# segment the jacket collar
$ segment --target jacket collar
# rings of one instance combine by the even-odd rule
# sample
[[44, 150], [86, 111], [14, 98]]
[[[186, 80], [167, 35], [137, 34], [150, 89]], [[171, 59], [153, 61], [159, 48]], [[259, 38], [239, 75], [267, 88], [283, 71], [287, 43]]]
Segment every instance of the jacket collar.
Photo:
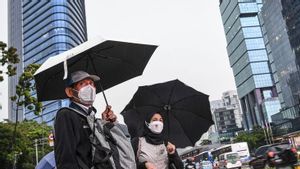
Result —
[[97, 110], [92, 106], [91, 107], [87, 107], [78, 103], [71, 101], [70, 105], [68, 106], [70, 107], [78, 110], [85, 113], [85, 114], [89, 115], [92, 111], [96, 114]]

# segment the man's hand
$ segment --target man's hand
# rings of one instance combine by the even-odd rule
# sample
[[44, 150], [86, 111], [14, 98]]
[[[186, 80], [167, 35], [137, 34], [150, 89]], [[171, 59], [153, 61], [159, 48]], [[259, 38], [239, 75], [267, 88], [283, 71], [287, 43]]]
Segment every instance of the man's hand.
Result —
[[102, 119], [110, 122], [115, 122], [117, 118], [117, 117], [111, 109], [111, 107], [109, 104], [103, 112], [102, 115]]
[[145, 166], [146, 168], [149, 169], [157, 169], [155, 165], [153, 163], [147, 162], [146, 161]]
[[168, 154], [174, 154], [175, 153], [175, 149], [176, 149], [175, 145], [171, 144], [173, 143], [168, 142], [167, 149]]

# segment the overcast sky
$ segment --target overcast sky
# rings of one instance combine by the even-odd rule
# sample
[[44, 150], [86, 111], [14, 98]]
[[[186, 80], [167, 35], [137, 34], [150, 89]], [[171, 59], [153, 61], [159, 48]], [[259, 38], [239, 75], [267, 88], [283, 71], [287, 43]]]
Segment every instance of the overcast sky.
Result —
[[[220, 99], [223, 92], [229, 90], [235, 90], [233, 75], [230, 67], [226, 50], [226, 42], [219, 10], [218, 0], [148, 0], [86, 0], [86, 9], [88, 38], [100, 36], [106, 39], [154, 44], [159, 46], [151, 58], [142, 76], [130, 80], [112, 88], [106, 91], [107, 97], [115, 112], [120, 112], [128, 102], [140, 85], [147, 85], [175, 79], [179, 79], [188, 85], [204, 93], [210, 95], [210, 100]], [[0, 40], [7, 41], [7, 7], [6, 0], [0, 0], [0, 15], [1, 19], [0, 36]], [[95, 105], [101, 113], [103, 104], [102, 96], [99, 93]], [[2, 82], [0, 88], [4, 96], [7, 95], [7, 85]], [[0, 118], [7, 117], [6, 113], [1, 113]], [[3, 104], [7, 104], [5, 100]]]

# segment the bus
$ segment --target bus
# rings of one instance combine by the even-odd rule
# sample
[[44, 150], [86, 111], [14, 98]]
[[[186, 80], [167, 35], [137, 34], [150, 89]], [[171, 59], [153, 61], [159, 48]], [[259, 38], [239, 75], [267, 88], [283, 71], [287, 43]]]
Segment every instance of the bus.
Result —
[[193, 148], [188, 150], [180, 154], [181, 159], [184, 160], [185, 160], [191, 157], [194, 157], [200, 154], [202, 150], [202, 148], [200, 147], [195, 147]]
[[211, 154], [215, 160], [215, 158], [219, 158], [219, 155], [224, 153], [231, 152], [237, 152], [240, 157], [241, 161], [245, 161], [249, 159], [250, 158], [250, 154], [247, 142], [241, 142], [239, 143], [235, 143], [221, 146], [221, 147], [211, 150]]
[[182, 160], [185, 160], [190, 157], [196, 157], [198, 159], [204, 159], [209, 157], [210, 155], [211, 157], [210, 150], [211, 150], [221, 146], [220, 144], [213, 144], [215, 145], [211, 145], [197, 146], [195, 147], [179, 153], [180, 156]]
[[211, 151], [206, 151], [202, 152], [194, 157], [196, 162], [207, 161], [211, 161], [212, 163], [212, 156], [210, 152]]

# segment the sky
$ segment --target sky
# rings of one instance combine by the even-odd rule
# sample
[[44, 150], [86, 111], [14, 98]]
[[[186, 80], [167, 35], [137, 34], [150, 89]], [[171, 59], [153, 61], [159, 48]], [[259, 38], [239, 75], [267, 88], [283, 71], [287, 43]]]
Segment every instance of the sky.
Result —
[[[105, 91], [109, 103], [117, 114], [125, 107], [139, 86], [153, 84], [178, 79], [197, 90], [210, 95], [210, 100], [216, 100], [221, 98], [223, 92], [236, 89], [226, 50], [226, 42], [219, 9], [219, 0], [151, 0], [105, 0], [85, 0], [86, 9], [88, 39], [100, 36], [105, 39], [152, 44], [159, 46], [152, 56], [145, 69], [143, 75], [130, 80]], [[7, 4], [6, 0], [0, 0], [0, 16], [1, 20], [0, 33], [0, 40], [7, 41]], [[104, 102], [101, 94], [98, 94], [94, 105], [100, 112], [103, 110]], [[0, 91], [7, 96], [7, 83], [0, 83]], [[8, 116], [3, 109], [0, 115], [0, 119]], [[118, 117], [122, 122], [122, 116]]]

